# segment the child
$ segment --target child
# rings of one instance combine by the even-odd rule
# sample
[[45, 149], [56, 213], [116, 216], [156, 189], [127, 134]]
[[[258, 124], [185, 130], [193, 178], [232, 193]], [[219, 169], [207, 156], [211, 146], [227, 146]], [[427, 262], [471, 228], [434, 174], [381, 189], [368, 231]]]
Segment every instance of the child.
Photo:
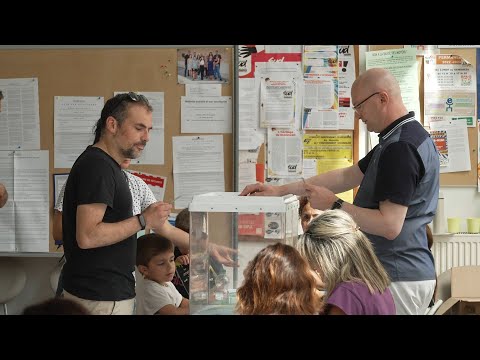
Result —
[[313, 219], [321, 213], [322, 213], [322, 211], [317, 209], [312, 208], [308, 199], [305, 195], [300, 198], [299, 205], [299, 212], [300, 220], [303, 231], [304, 232], [307, 230], [308, 226]]
[[322, 295], [316, 288], [316, 276], [305, 259], [299, 253], [296, 249], [286, 244], [276, 243], [261, 250], [247, 266], [244, 272], [244, 281], [237, 291], [238, 300], [236, 310], [238, 314], [247, 315], [266, 315], [270, 314], [287, 315], [307, 315], [318, 314], [322, 307]]
[[389, 277], [374, 252], [373, 247], [368, 239], [361, 231], [349, 214], [340, 210], [327, 210], [315, 218], [297, 244], [297, 248], [315, 270], [325, 285], [326, 293], [326, 303], [325, 314], [370, 315], [392, 315], [396, 313], [393, 297], [388, 287], [390, 283]]
[[155, 233], [150, 234], [141, 236], [137, 240], [137, 251], [136, 264], [140, 272], [144, 278], [144, 293], [139, 305], [141, 314], [150, 315], [158, 314], [161, 315], [184, 315], [189, 314], [189, 301], [180, 294], [171, 282], [175, 273], [174, 250], [173, 242]]

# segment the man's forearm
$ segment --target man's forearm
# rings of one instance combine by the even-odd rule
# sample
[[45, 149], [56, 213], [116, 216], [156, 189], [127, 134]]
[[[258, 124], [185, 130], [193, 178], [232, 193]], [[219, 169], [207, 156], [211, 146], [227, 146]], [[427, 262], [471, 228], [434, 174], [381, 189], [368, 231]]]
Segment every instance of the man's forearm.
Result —
[[[363, 174], [356, 164], [347, 168], [338, 169], [334, 170], [308, 178], [306, 181], [310, 184], [318, 186], [323, 186], [331, 191], [335, 193], [340, 193], [352, 189], [360, 184], [363, 178]], [[301, 196], [306, 195], [305, 188], [302, 180], [296, 182], [283, 185], [278, 187], [279, 196], [288, 194], [292, 194]]]
[[98, 224], [89, 232], [79, 231], [79, 227], [77, 223], [77, 242], [80, 248], [86, 249], [106, 246], [114, 244], [124, 240], [141, 230], [141, 226], [136, 216], [132, 217], [117, 223], [106, 223], [102, 222]]
[[363, 208], [344, 202], [341, 209], [351, 215], [362, 231], [371, 234], [380, 236], [393, 241], [399, 234], [403, 226], [407, 208], [399, 205], [393, 205], [395, 210], [386, 209], [381, 207], [381, 209], [373, 209]]

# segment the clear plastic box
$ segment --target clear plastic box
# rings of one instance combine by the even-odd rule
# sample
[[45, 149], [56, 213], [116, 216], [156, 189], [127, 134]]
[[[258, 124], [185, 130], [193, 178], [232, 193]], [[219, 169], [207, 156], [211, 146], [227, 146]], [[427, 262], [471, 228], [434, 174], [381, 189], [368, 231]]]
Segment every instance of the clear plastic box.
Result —
[[[297, 196], [289, 195], [278, 197], [250, 196], [238, 196], [239, 192], [214, 192], [194, 196], [189, 206], [190, 218], [190, 314], [233, 314], [236, 302], [236, 289], [243, 283], [243, 272], [249, 261], [253, 259], [259, 251], [270, 244], [278, 242], [294, 245], [298, 238], [298, 231], [299, 221], [298, 210], [299, 204]], [[211, 244], [236, 249], [234, 259], [239, 267], [232, 267], [220, 264], [216, 259], [211, 250]]]

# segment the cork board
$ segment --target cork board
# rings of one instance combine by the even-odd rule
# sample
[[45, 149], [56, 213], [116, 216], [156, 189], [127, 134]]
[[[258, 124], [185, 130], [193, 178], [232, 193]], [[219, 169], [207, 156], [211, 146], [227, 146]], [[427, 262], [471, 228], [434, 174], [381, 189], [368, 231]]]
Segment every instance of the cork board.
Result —
[[[358, 162], [359, 158], [358, 135], [359, 131], [359, 127], [358, 118], [355, 118], [354, 125], [354, 130], [306, 130], [305, 133], [309, 134], [313, 133], [332, 134], [351, 134], [353, 137], [353, 161], [354, 163]], [[257, 163], [266, 164], [266, 153], [265, 144], [262, 144], [258, 156]], [[359, 71], [359, 46], [354, 44], [355, 63], [355, 67], [356, 77], [358, 77]]]
[[[467, 128], [468, 132], [470, 155], [471, 171], [456, 172], [440, 174], [440, 186], [477, 186], [477, 165], [478, 157], [477, 153], [478, 143], [478, 132], [477, 134], [478, 120], [475, 128]], [[440, 49], [440, 53], [445, 54], [450, 54], [462, 56], [466, 60], [472, 64], [476, 69], [476, 49], [472, 48], [460, 48], [458, 49]], [[423, 63], [423, 56], [417, 56], [417, 60], [419, 77], [419, 87], [420, 109], [421, 113], [419, 117], [423, 125], [424, 96], [423, 81], [424, 74]], [[374, 46], [369, 46], [369, 51], [387, 50], [388, 49], [402, 48], [404, 45], [376, 45]]]
[[[177, 85], [177, 48], [109, 49], [0, 50], [0, 78], [38, 78], [39, 88], [40, 134], [40, 150], [49, 150], [50, 196], [50, 235], [52, 228], [54, 188], [52, 175], [56, 173], [68, 173], [70, 169], [54, 168], [54, 96], [103, 96], [105, 101], [112, 97], [114, 92], [123, 90], [164, 92], [165, 100], [165, 132], [164, 165], [132, 165], [130, 169], [168, 177], [164, 200], [171, 201], [174, 197], [172, 146], [172, 136], [180, 136], [181, 120], [180, 116], [181, 104], [181, 96], [185, 95], [185, 85]], [[233, 134], [223, 134], [224, 142], [224, 159], [225, 191], [233, 191]], [[222, 96], [232, 96], [232, 82], [222, 85]], [[50, 236], [49, 251], [56, 251], [52, 235]], [[225, 48], [223, 51], [232, 53], [232, 48]], [[228, 64], [232, 75], [232, 64]], [[189, 136], [196, 134], [182, 134]]]

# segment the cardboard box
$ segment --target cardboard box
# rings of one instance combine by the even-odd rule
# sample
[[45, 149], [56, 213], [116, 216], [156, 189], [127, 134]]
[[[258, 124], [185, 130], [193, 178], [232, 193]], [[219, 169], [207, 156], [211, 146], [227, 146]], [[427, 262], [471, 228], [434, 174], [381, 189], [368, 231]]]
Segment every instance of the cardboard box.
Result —
[[438, 309], [435, 313], [435, 315], [440, 315], [444, 314], [451, 315], [480, 315], [480, 266], [463, 266], [461, 267], [455, 267], [451, 269], [450, 288], [451, 286], [451, 297], [446, 300]]

